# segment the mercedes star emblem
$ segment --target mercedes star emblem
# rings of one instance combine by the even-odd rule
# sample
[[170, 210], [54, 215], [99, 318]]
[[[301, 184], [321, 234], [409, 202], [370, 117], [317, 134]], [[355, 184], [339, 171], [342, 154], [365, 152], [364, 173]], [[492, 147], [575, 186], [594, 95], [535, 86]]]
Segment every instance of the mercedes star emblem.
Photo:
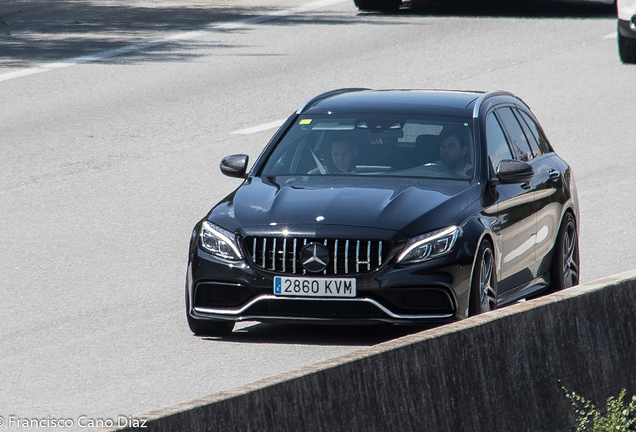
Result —
[[329, 250], [323, 244], [317, 243], [309, 243], [301, 249], [300, 257], [303, 268], [309, 272], [315, 273], [323, 271], [328, 265], [330, 260], [329, 255]]

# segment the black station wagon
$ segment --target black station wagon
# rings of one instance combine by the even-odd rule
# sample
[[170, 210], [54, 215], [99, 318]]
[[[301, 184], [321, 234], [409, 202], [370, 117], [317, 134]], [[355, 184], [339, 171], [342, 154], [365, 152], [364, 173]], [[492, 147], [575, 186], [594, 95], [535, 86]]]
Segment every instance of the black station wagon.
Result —
[[340, 89], [314, 97], [286, 120], [248, 172], [248, 156], [232, 154], [221, 161], [221, 172], [245, 181], [217, 205], [196, 225], [191, 236], [186, 285], [186, 311], [190, 329], [197, 335], [220, 335], [230, 333], [237, 321], [356, 324], [381, 323], [407, 324], [451, 322], [537, 295], [578, 284], [579, 259], [577, 227], [579, 216], [576, 188], [570, 168], [554, 151], [535, 116], [525, 103], [508, 92]]

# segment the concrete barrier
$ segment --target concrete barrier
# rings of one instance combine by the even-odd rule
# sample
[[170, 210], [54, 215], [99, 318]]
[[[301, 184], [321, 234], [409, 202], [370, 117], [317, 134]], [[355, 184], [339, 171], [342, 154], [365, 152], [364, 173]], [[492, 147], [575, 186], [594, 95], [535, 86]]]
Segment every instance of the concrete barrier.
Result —
[[299, 431], [379, 431], [453, 431], [547, 431], [563, 428], [575, 422], [574, 414], [558, 383], [559, 379], [569, 389], [590, 399], [603, 409], [608, 396], [617, 396], [624, 387], [630, 396], [636, 393], [636, 271], [631, 271], [462, 321], [404, 337], [233, 390], [139, 416], [148, 419], [147, 429], [129, 428], [124, 430], [185, 432], [208, 431], [236, 432]]

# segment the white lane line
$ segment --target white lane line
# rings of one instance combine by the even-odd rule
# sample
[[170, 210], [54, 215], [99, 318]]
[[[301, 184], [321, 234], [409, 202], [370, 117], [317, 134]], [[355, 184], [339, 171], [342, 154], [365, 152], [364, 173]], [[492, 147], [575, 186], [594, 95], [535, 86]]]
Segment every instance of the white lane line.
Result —
[[247, 135], [252, 134], [263, 131], [280, 127], [284, 123], [285, 119], [281, 120], [277, 120], [273, 122], [241, 130], [235, 131], [230, 134], [238, 134]]
[[311, 3], [287, 10], [272, 12], [266, 15], [251, 18], [235, 22], [226, 23], [217, 25], [214, 25], [214, 28], [221, 29], [238, 29], [247, 27], [251, 25], [269, 21], [318, 9], [325, 7], [334, 5], [348, 1], [349, 0], [323, 0], [317, 2]]
[[[168, 39], [140, 43], [116, 49], [105, 51], [90, 55], [72, 58], [59, 62], [43, 64], [39, 66], [14, 72], [7, 73], [0, 75], [0, 82], [27, 76], [78, 65], [86, 63], [98, 61], [138, 51], [163, 45], [172, 40], [179, 39], [185, 39], [187, 34], [176, 35]], [[199, 33], [204, 34], [204, 32], [190, 32], [193, 33]]]
[[0, 82], [68, 67], [86, 63], [98, 61], [118, 56], [148, 49], [164, 45], [172, 42], [192, 39], [200, 37], [212, 30], [220, 30], [239, 29], [248, 27], [252, 25], [306, 12], [341, 3], [347, 2], [350, 0], [323, 0], [286, 10], [274, 12], [263, 16], [259, 16], [235, 22], [219, 24], [213, 23], [205, 26], [200, 30], [176, 34], [162, 39], [135, 44], [116, 49], [100, 52], [95, 54], [71, 58], [58, 62], [41, 64], [35, 67], [20, 70], [3, 74], [0, 74]]
[[604, 36], [603, 38], [604, 40], [615, 39], [617, 38], [616, 32], [613, 32], [609, 34]]

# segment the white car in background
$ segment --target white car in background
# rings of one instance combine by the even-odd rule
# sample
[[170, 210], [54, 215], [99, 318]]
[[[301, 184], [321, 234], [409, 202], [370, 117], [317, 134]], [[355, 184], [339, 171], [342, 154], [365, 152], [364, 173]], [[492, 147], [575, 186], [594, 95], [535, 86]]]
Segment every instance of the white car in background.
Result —
[[617, 0], [618, 20], [618, 27], [617, 32], [619, 57], [624, 64], [636, 64], [636, 0]]

